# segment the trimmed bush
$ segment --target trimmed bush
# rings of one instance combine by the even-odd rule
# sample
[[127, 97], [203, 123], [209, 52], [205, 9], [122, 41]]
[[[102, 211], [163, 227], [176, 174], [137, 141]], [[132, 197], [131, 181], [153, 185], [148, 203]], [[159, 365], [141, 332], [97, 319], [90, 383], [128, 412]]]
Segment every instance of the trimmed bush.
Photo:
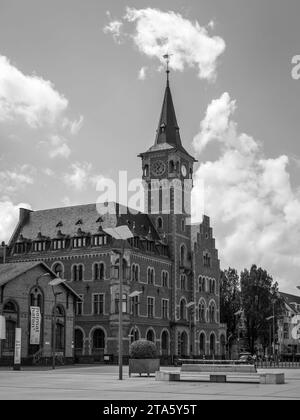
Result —
[[145, 340], [146, 339], [142, 339], [134, 342], [130, 345], [129, 352], [130, 358], [135, 359], [153, 359], [157, 358], [157, 352], [155, 344], [151, 341]]

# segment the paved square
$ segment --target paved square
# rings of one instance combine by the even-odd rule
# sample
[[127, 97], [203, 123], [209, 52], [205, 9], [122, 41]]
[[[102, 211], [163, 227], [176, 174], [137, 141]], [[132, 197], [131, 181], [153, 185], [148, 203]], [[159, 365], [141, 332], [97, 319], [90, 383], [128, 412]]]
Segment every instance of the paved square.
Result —
[[24, 368], [20, 371], [16, 371], [4, 369], [0, 369], [0, 399], [57, 399], [68, 400], [72, 399], [125, 400], [173, 400], [228, 399], [300, 399], [300, 369], [283, 369], [279, 371], [285, 373], [286, 381], [285, 385], [276, 385], [244, 384], [228, 383], [224, 384], [200, 382], [157, 382], [154, 377], [136, 376], [128, 377], [128, 366], [124, 367], [124, 381], [118, 381], [118, 366], [81, 366], [61, 367], [54, 370]]

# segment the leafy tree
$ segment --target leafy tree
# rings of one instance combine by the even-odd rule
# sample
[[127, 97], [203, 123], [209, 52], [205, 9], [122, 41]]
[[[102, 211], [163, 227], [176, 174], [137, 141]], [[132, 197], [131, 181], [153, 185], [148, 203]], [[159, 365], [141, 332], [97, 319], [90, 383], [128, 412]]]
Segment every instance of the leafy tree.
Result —
[[275, 320], [275, 328], [277, 325], [277, 318], [282, 312], [282, 300], [278, 293], [278, 285], [267, 272], [267, 271], [257, 267], [257, 266], [253, 264], [249, 272], [247, 269], [241, 272], [240, 280], [241, 284], [241, 295], [242, 305], [246, 321], [247, 334], [249, 347], [252, 352], [254, 351], [256, 341], [259, 339], [263, 346], [266, 346], [269, 341], [269, 332], [272, 325], [273, 308], [274, 308]]
[[237, 272], [234, 268], [229, 268], [221, 272], [220, 293], [220, 318], [222, 322], [227, 324], [227, 337], [235, 338], [237, 329], [237, 318], [235, 314], [241, 307], [241, 298], [239, 276]]

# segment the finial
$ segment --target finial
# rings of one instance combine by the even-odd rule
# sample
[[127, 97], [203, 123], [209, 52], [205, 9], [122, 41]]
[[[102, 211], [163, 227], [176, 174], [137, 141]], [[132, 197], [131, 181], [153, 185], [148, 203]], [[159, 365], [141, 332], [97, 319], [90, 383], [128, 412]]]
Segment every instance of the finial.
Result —
[[163, 57], [166, 61], [166, 65], [167, 81], [167, 86], [169, 83], [169, 74], [170, 72], [169, 67], [170, 57], [174, 54], [170, 54], [168, 53], [164, 55], [163, 56]]

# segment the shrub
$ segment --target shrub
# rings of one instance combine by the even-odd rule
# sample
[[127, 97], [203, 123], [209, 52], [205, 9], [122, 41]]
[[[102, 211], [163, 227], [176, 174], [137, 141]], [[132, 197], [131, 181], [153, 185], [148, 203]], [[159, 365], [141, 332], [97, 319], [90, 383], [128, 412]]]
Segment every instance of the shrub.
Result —
[[132, 359], [153, 359], [157, 358], [157, 352], [155, 344], [151, 341], [145, 340], [146, 339], [142, 339], [136, 341], [131, 344], [129, 350], [129, 354]]

